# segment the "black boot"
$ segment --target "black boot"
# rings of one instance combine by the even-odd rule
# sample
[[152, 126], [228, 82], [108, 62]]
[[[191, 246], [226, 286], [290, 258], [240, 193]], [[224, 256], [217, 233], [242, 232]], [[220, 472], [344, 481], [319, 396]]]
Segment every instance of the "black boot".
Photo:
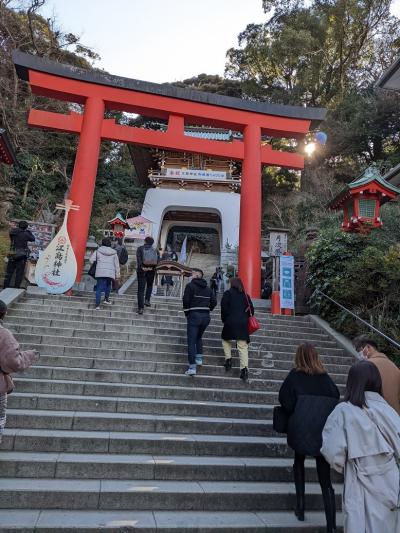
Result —
[[240, 372], [240, 379], [244, 381], [247, 381], [248, 379], [248, 370], [245, 366]]
[[327, 525], [326, 532], [329, 533], [336, 533], [336, 507], [335, 494], [333, 488], [326, 488], [322, 489], [322, 493], [324, 504]]
[[296, 492], [296, 505], [295, 514], [299, 521], [304, 521], [305, 505], [305, 475], [304, 464], [298, 463], [294, 463], [293, 468], [294, 479]]
[[224, 365], [226, 371], [230, 371], [232, 367], [232, 358], [230, 358], [225, 360]]

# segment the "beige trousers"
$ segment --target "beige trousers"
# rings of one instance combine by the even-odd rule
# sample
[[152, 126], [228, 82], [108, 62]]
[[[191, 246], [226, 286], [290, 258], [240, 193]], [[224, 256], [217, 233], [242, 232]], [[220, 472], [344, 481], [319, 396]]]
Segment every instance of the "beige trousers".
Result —
[[225, 356], [225, 360], [232, 357], [231, 349], [232, 351], [232, 342], [236, 342], [240, 360], [240, 369], [248, 368], [248, 345], [247, 341], [243, 340], [231, 341], [222, 340], [222, 343]]

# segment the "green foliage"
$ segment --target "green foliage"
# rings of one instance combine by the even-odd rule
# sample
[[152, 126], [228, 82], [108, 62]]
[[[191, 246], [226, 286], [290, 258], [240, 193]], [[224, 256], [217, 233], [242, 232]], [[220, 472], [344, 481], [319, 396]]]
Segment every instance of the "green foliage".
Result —
[[[345, 233], [336, 228], [329, 228], [322, 231], [319, 237], [307, 253], [309, 268], [308, 282], [313, 291], [319, 290], [393, 338], [400, 338], [399, 318], [400, 314], [400, 258], [399, 229], [390, 233], [390, 221], [388, 227], [376, 230], [367, 235]], [[311, 300], [314, 307], [338, 329], [350, 337], [370, 331], [367, 328], [315, 291]], [[377, 337], [377, 339], [386, 351], [396, 357], [399, 355], [390, 344]], [[387, 219], [400, 215], [400, 206], [395, 204], [389, 208]]]

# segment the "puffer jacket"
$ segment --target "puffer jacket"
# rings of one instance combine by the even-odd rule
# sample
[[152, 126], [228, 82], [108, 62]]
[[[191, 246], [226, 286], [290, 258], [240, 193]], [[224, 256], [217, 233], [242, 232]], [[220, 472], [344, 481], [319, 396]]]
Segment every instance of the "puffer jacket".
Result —
[[214, 294], [208, 286], [206, 281], [204, 279], [194, 278], [185, 288], [183, 299], [183, 308], [186, 316], [189, 316], [190, 311], [205, 312], [210, 313], [216, 306], [217, 302]]
[[3, 327], [1, 320], [0, 323], [0, 394], [7, 392], [9, 388], [9, 378], [4, 374], [19, 372], [27, 368], [33, 364], [38, 357], [38, 353], [32, 350], [25, 351], [21, 351], [18, 343], [11, 332], [7, 329]]
[[120, 268], [118, 256], [116, 250], [110, 247], [104, 246], [100, 246], [92, 255], [90, 258], [90, 263], [97, 261], [95, 276], [97, 278], [107, 278], [116, 279], [120, 277]]

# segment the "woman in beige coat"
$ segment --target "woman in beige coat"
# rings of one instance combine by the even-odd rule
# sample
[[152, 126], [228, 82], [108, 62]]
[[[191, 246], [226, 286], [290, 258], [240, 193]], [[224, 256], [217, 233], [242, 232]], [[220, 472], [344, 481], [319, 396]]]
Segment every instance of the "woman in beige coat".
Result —
[[323, 433], [323, 445], [320, 452], [334, 469], [344, 474], [343, 508], [345, 533], [400, 533], [399, 505], [400, 501], [400, 477], [398, 463], [400, 456], [400, 417], [392, 407], [382, 398], [382, 380], [377, 367], [369, 361], [361, 361], [352, 366], [349, 373], [344, 401], [338, 405], [328, 418]]
[[13, 389], [13, 382], [9, 374], [22, 371], [30, 366], [38, 358], [39, 354], [36, 350], [21, 351], [18, 343], [12, 334], [8, 329], [4, 328], [2, 322], [7, 312], [7, 306], [4, 302], [0, 300], [0, 443], [3, 435], [6, 419], [7, 396]]

